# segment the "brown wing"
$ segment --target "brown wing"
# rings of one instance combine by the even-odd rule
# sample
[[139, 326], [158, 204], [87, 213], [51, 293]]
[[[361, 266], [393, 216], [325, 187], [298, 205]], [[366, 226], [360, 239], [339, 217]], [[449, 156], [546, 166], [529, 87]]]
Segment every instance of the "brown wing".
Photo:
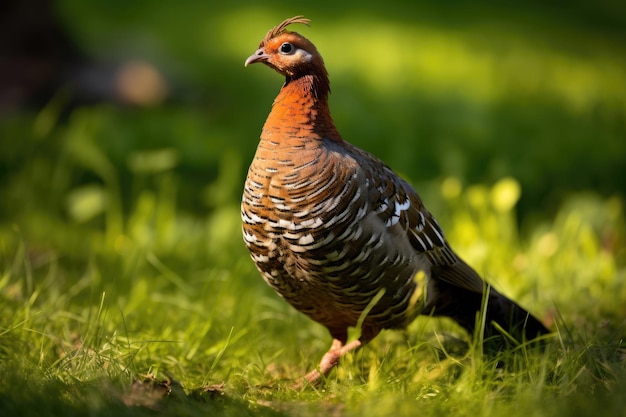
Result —
[[372, 170], [372, 176], [368, 179], [373, 183], [369, 185], [371, 203], [381, 219], [388, 228], [398, 224], [407, 235], [413, 248], [427, 258], [433, 266], [437, 278], [459, 287], [478, 293], [482, 293], [484, 289], [484, 282], [476, 272], [457, 256], [447, 242], [443, 232], [437, 221], [426, 208], [415, 190], [375, 157], [369, 156], [376, 160], [371, 164], [378, 168]]
[[425, 207], [416, 192], [411, 189], [409, 194], [411, 203], [406, 215], [408, 237], [413, 247], [419, 252], [424, 254], [434, 266], [438, 266], [442, 268], [434, 268], [437, 272], [436, 278], [440, 279], [456, 286], [481, 294], [484, 290], [484, 282], [476, 272], [458, 257], [446, 241], [443, 231], [437, 221]]

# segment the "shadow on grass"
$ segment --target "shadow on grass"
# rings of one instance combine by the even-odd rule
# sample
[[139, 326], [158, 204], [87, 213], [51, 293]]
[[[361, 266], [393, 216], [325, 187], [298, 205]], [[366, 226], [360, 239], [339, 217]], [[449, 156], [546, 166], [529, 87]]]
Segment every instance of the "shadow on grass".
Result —
[[10, 394], [6, 392], [0, 393], [0, 414], [7, 416], [38, 416], [42, 415], [55, 416], [111, 416], [122, 417], [126, 416], [183, 415], [225, 415], [278, 417], [286, 415], [271, 408], [253, 403], [224, 393], [223, 384], [201, 387], [186, 392], [180, 384], [173, 380], [157, 380], [148, 375], [141, 380], [136, 380], [129, 386], [122, 386], [108, 380], [67, 384], [60, 382], [45, 382], [33, 383], [23, 376], [13, 375], [4, 379], [5, 388], [10, 386]]

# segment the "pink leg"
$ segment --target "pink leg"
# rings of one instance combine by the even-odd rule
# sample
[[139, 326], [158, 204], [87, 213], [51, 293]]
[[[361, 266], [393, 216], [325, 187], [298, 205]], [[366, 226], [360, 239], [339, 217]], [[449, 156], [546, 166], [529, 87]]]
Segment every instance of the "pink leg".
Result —
[[[338, 364], [340, 358], [347, 353], [363, 346], [370, 341], [378, 332], [375, 332], [376, 334], [362, 334], [360, 338], [347, 344], [340, 339], [334, 338], [330, 348], [323, 356], [317, 369], [314, 370], [305, 375], [304, 378], [310, 385], [317, 385], [321, 382], [323, 377], [327, 376], [332, 369]], [[298, 382], [294, 388], [299, 389], [302, 387], [302, 383]]]

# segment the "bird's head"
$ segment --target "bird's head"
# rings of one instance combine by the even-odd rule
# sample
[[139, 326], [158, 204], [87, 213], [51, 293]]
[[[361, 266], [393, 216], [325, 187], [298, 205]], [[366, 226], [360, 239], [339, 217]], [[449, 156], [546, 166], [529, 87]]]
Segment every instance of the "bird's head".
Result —
[[313, 75], [321, 73], [325, 74], [324, 64], [321, 56], [314, 45], [307, 39], [295, 32], [286, 31], [286, 27], [291, 24], [298, 23], [309, 25], [310, 21], [302, 16], [296, 16], [284, 21], [269, 31], [260, 43], [258, 49], [245, 62], [245, 66], [255, 63], [261, 62], [274, 69], [288, 79], [292, 79], [307, 75]]

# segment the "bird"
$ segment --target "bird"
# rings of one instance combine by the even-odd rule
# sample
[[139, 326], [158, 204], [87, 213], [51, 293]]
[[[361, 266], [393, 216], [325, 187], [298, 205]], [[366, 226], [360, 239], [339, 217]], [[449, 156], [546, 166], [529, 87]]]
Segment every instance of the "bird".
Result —
[[[454, 320], [472, 336], [476, 330], [478, 313], [484, 312], [484, 338], [502, 334], [502, 329], [517, 341], [530, 340], [550, 332], [541, 322], [517, 304], [490, 286], [452, 249], [435, 217], [430, 213], [414, 188], [378, 158], [344, 140], [335, 126], [329, 107], [330, 81], [323, 59], [314, 44], [298, 33], [286, 29], [293, 24], [310, 25], [310, 20], [300, 15], [285, 20], [268, 31], [255, 52], [245, 60], [245, 67], [259, 62], [275, 70], [285, 79], [262, 129], [256, 152], [249, 167], [243, 191], [241, 207], [243, 239], [256, 266], [266, 283], [294, 308], [327, 328], [333, 341], [317, 367], [302, 378], [302, 383], [319, 384], [339, 362], [342, 356], [365, 345], [385, 329], [405, 329], [418, 315], [445, 316]], [[352, 327], [360, 328], [360, 337], [348, 342], [348, 329]]]

